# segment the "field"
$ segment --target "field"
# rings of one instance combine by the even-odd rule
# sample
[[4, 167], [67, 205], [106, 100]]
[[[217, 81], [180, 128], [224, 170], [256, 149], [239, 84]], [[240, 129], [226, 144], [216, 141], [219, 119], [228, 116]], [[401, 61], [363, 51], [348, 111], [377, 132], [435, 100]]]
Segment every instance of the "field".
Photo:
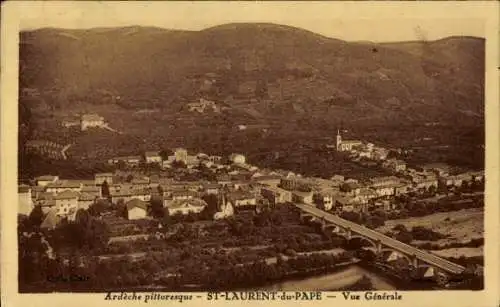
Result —
[[464, 247], [466, 248], [453, 248], [434, 251], [432, 251], [432, 253], [442, 257], [445, 257], [458, 258], [462, 256], [469, 257], [481, 257], [485, 254], [484, 253], [483, 247], [477, 248], [470, 248]]
[[[384, 233], [391, 231], [394, 226], [400, 224], [404, 225], [408, 230], [415, 226], [422, 226], [431, 229], [436, 232], [447, 235], [447, 238], [441, 239], [433, 242], [427, 241], [412, 241], [412, 244], [420, 244], [428, 242], [437, 245], [443, 246], [452, 243], [465, 243], [473, 239], [479, 239], [484, 237], [484, 212], [482, 208], [472, 208], [458, 211], [437, 213], [421, 217], [417, 217], [387, 221], [384, 226], [378, 228], [377, 230]], [[458, 248], [449, 248], [431, 251], [438, 255], [446, 257], [458, 257], [463, 256], [470, 257], [483, 255], [483, 247], [462, 247]]]
[[400, 224], [404, 225], [409, 229], [415, 226], [423, 226], [432, 230], [449, 236], [448, 238], [442, 239], [433, 243], [443, 244], [455, 242], [465, 242], [471, 239], [478, 238], [482, 238], [484, 234], [484, 211], [480, 208], [473, 208], [458, 211], [437, 213], [421, 217], [416, 217], [404, 219], [392, 220], [386, 222], [385, 226], [376, 229], [384, 233], [389, 231], [396, 225]]

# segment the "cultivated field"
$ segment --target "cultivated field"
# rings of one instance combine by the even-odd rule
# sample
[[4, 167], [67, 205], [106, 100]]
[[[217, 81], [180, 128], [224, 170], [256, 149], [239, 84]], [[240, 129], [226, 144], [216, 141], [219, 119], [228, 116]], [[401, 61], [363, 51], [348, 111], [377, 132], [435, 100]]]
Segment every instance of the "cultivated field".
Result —
[[[423, 226], [432, 230], [449, 236], [448, 238], [442, 239], [432, 243], [443, 244], [455, 242], [466, 242], [472, 239], [479, 238], [483, 238], [484, 234], [484, 212], [482, 208], [472, 208], [458, 211], [437, 213], [421, 217], [414, 217], [405, 219], [391, 220], [386, 222], [385, 226], [376, 229], [384, 233], [390, 231], [396, 224], [402, 224], [409, 229], [415, 226]], [[414, 243], [422, 243], [422, 241], [414, 241]]]

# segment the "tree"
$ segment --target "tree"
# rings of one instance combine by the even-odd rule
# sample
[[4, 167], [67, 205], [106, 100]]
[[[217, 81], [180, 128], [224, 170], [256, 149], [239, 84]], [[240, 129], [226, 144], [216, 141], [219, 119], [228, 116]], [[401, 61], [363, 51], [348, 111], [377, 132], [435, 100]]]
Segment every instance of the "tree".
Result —
[[108, 199], [109, 200], [111, 195], [110, 194], [109, 186], [106, 180], [105, 179], [101, 186], [101, 192], [102, 196]]
[[171, 150], [167, 149], [163, 149], [161, 150], [160, 150], [159, 154], [163, 161], [169, 160], [168, 159], [169, 156], [174, 154]]
[[164, 210], [163, 205], [162, 198], [158, 197], [152, 197], [151, 201], [150, 212], [153, 217], [158, 219], [162, 219], [164, 216]]
[[359, 213], [355, 212], [354, 212], [345, 211], [341, 213], [341, 217], [345, 219], [359, 224], [361, 220], [361, 217]]
[[402, 224], [399, 224], [395, 225], [392, 229], [392, 230], [400, 232], [408, 232], [407, 228]]
[[185, 162], [181, 161], [173, 161], [171, 165], [172, 165], [173, 168], [185, 168], [187, 167]]
[[90, 222], [91, 218], [92, 218], [88, 211], [83, 209], [79, 209], [76, 213], [75, 218], [75, 223], [85, 228], [86, 227], [87, 227]]
[[44, 214], [42, 209], [40, 205], [36, 205], [32, 211], [31, 212], [28, 218], [28, 222], [29, 226], [36, 228], [40, 227], [41, 223], [42, 223], [45, 215]]
[[427, 192], [428, 190], [429, 195], [434, 196], [435, 196], [435, 195], [437, 191], [436, 187], [433, 185], [431, 185], [429, 186]]
[[119, 217], [127, 218], [127, 216], [128, 214], [126, 205], [123, 199], [120, 198], [117, 202], [116, 205], [116, 215]]
[[345, 192], [351, 192], [351, 186], [347, 183], [343, 183], [342, 185], [341, 183], [340, 190], [340, 191]]
[[164, 192], [164, 191], [161, 185], [158, 185], [157, 190], [159, 195], [162, 196], [163, 196]]
[[206, 202], [207, 204], [208, 211], [214, 213], [218, 211], [219, 200], [217, 195], [213, 194], [207, 194], [203, 196], [202, 195], [202, 200]]
[[49, 262], [47, 254], [47, 245], [43, 243], [41, 234], [35, 234], [28, 236], [20, 235], [18, 236], [19, 244], [19, 250], [18, 254], [19, 262], [19, 286], [21, 287], [36, 282], [46, 282], [45, 276], [47, 271], [43, 266]]
[[131, 174], [129, 174], [126, 178], [126, 182], [131, 182], [134, 178], [135, 177]]
[[166, 226], [172, 223], [172, 218], [170, 217], [170, 213], [167, 207], [162, 210], [164, 211], [163, 216], [161, 222], [162, 226]]
[[413, 237], [411, 233], [409, 232], [399, 232], [399, 233], [395, 235], [395, 239], [402, 242], [407, 244], [411, 243], [412, 240], [413, 242]]
[[105, 200], [97, 200], [91, 205], [90, 205], [88, 210], [90, 215], [95, 216], [99, 216], [107, 210], [109, 206], [108, 202]]
[[391, 149], [387, 155], [386, 159], [393, 159], [398, 157], [398, 153], [396, 151], [392, 150]]

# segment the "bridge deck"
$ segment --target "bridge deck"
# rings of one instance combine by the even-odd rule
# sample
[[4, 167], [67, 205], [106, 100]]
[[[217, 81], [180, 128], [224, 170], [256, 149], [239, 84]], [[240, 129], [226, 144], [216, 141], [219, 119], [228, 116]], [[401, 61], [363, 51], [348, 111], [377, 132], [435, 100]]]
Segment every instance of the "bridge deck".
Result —
[[450, 273], [458, 274], [464, 271], [464, 267], [452, 262], [404, 243], [361, 225], [355, 223], [341, 218], [335, 215], [331, 214], [312, 206], [303, 204], [295, 204], [296, 207], [304, 211], [317, 217], [324, 218], [325, 222], [326, 220], [344, 228], [349, 228], [353, 232], [360, 234], [375, 241], [379, 241], [384, 245], [403, 252], [404, 254], [413, 255], [429, 264], [433, 265]]

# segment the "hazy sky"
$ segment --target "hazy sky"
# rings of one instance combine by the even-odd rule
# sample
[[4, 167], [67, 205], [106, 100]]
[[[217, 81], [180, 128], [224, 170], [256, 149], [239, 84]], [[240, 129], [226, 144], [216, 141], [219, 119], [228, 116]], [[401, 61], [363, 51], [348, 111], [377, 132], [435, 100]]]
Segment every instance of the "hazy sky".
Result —
[[377, 41], [394, 41], [424, 39], [432, 40], [454, 35], [463, 35], [484, 37], [484, 25], [478, 10], [460, 6], [453, 2], [451, 6], [441, 5], [438, 10], [435, 3], [420, 4], [402, 3], [396, 1], [392, 3], [372, 2], [357, 2], [348, 4], [327, 2], [299, 2], [259, 2], [175, 2], [171, 3], [161, 2], [87, 2], [83, 3], [67, 2], [27, 2], [20, 12], [20, 29], [31, 29], [45, 27], [78, 28], [107, 27], [139, 25], [178, 29], [197, 30], [216, 25], [233, 22], [269, 22], [300, 27], [327, 36], [352, 41], [364, 40]]

